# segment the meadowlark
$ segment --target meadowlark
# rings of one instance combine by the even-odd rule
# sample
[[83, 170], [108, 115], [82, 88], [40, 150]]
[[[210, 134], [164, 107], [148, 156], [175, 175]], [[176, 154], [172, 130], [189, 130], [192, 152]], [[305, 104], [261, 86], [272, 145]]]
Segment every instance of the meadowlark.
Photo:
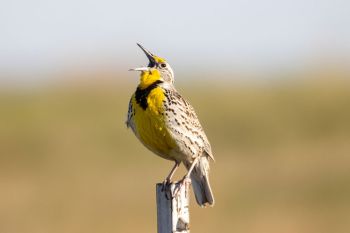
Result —
[[136, 136], [143, 144], [147, 148], [161, 157], [175, 162], [174, 166], [165, 180], [165, 184], [170, 181], [182, 161], [188, 171], [182, 180], [182, 182], [190, 178], [197, 202], [200, 206], [214, 206], [214, 199], [209, 182], [209, 159], [214, 160], [210, 144], [193, 108], [177, 91], [174, 86], [174, 73], [172, 69], [165, 59], [156, 56], [139, 44], [136, 44], [143, 50], [150, 62], [147, 67], [134, 68], [129, 70], [141, 72], [140, 82], [130, 100], [126, 124], [130, 127]]

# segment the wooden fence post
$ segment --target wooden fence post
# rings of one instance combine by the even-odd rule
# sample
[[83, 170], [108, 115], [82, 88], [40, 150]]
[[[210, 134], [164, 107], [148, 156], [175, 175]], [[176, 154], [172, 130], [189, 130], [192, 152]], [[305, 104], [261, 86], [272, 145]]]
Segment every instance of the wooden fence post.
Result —
[[[159, 183], [156, 186], [157, 215], [157, 225], [158, 233], [189, 233], [189, 200], [190, 184], [191, 184], [190, 180], [186, 180], [185, 185], [180, 186], [179, 182], [167, 184], [166, 188], [163, 191], [163, 184]], [[174, 192], [178, 192], [175, 195]]]

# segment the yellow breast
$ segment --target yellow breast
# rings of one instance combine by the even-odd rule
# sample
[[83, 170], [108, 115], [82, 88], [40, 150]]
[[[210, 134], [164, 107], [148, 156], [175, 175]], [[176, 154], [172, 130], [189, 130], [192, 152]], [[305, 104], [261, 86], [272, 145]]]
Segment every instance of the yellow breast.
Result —
[[163, 100], [165, 99], [164, 92], [161, 87], [157, 86], [141, 97], [144, 98], [142, 103], [139, 96], [135, 93], [132, 98], [132, 103], [134, 110], [134, 114], [133, 119], [135, 127], [135, 133], [142, 143], [148, 148], [152, 151], [163, 157], [167, 159], [171, 159], [169, 156], [170, 151], [175, 147], [175, 141], [171, 137], [165, 125]]

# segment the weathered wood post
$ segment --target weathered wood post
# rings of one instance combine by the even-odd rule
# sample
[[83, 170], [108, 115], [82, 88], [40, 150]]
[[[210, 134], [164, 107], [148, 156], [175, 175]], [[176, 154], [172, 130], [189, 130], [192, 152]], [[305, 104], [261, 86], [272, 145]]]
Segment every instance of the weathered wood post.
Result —
[[179, 182], [171, 183], [166, 185], [165, 189], [163, 188], [163, 184], [159, 183], [156, 186], [157, 215], [157, 225], [158, 233], [189, 233], [189, 200], [190, 186], [191, 182], [189, 178], [185, 183], [185, 185], [180, 186]]

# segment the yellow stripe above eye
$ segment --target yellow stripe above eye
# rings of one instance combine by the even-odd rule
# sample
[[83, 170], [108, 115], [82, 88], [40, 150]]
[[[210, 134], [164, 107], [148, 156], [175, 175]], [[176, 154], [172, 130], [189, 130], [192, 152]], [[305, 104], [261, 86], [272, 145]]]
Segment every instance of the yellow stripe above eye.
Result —
[[165, 59], [162, 58], [154, 55], [153, 57], [157, 63], [162, 63], [166, 62]]

